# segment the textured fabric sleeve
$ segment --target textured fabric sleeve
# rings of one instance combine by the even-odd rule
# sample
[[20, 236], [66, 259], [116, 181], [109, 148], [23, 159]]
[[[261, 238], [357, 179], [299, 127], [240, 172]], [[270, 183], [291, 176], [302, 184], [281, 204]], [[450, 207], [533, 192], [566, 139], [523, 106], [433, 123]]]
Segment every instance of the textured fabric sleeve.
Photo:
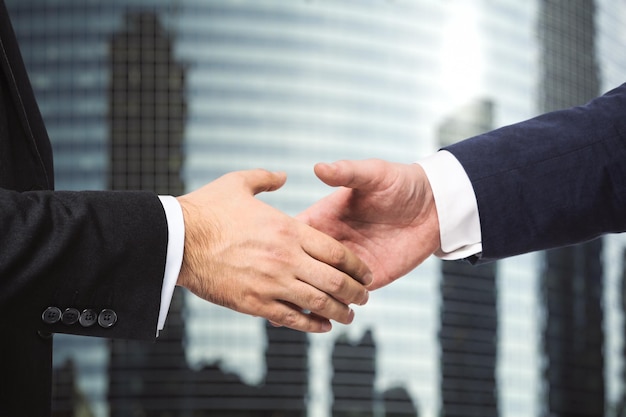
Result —
[[481, 261], [496, 259], [533, 251], [583, 242], [604, 234], [626, 230], [626, 116], [626, 83], [585, 105], [545, 114], [527, 121], [512, 125], [457, 143], [446, 148], [459, 160], [469, 177], [476, 195], [481, 227], [482, 250]]
[[[15, 311], [26, 312], [18, 319], [38, 326], [42, 332], [58, 332], [116, 338], [154, 339], [159, 311], [168, 237], [165, 214], [157, 196], [147, 192], [62, 192], [42, 191], [21, 193], [2, 189], [0, 193], [0, 293], [0, 308], [6, 317], [7, 312]], [[60, 321], [50, 324], [42, 322], [42, 313], [51, 306], [61, 310], [93, 311], [96, 315], [103, 311], [113, 311], [117, 317], [113, 326], [106, 328], [96, 323], [86, 327], [78, 323], [67, 324]]]

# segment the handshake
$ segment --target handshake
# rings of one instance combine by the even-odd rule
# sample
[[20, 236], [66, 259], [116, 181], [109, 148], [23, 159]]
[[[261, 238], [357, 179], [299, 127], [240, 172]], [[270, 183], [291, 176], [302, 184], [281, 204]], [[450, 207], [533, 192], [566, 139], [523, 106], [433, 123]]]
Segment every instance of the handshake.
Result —
[[314, 171], [321, 181], [339, 189], [293, 218], [256, 199], [256, 193], [278, 190], [286, 181], [286, 174], [255, 170], [229, 173], [197, 190], [179, 197], [185, 225], [184, 256], [177, 283], [204, 299], [242, 313], [263, 317], [275, 325], [311, 332], [325, 332], [331, 329], [331, 320], [346, 324], [351, 323], [355, 315], [349, 304], [363, 305], [367, 302], [369, 291], [382, 287], [411, 271], [440, 247], [439, 224], [431, 188], [423, 169], [417, 164], [401, 164], [375, 160], [317, 163]]

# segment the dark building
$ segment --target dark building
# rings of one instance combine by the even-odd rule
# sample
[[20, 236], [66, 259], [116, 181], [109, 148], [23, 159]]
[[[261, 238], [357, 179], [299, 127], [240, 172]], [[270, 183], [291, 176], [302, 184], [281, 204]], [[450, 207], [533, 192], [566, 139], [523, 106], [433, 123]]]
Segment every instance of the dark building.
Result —
[[[478, 266], [467, 263], [446, 261], [442, 263], [441, 294], [441, 319], [439, 337], [441, 348], [441, 415], [446, 417], [475, 415], [485, 417], [498, 415], [498, 400], [496, 374], [497, 350], [497, 328], [498, 324], [497, 309], [496, 263]], [[487, 100], [481, 100], [467, 105], [457, 111], [440, 125], [439, 134], [440, 144], [445, 145], [490, 130], [493, 124], [493, 103]]]
[[61, 366], [53, 370], [52, 404], [53, 416], [56, 417], [70, 417], [74, 415], [75, 399], [75, 370], [72, 362], [68, 360]]
[[603, 354], [604, 346], [602, 300], [603, 283], [601, 257], [602, 241], [598, 239], [588, 244], [548, 251], [545, 256], [545, 268], [543, 272], [541, 285], [545, 312], [542, 347], [545, 358], [543, 373], [545, 399], [542, 403], [551, 415], [592, 416], [604, 415], [605, 405], [604, 361]]
[[55, 369], [53, 373], [52, 406], [52, 417], [93, 417], [88, 401], [76, 382], [76, 368], [73, 361], [69, 359], [61, 366]]
[[[591, 416], [605, 415], [604, 351], [603, 318], [602, 299], [603, 291], [602, 240], [598, 239], [586, 244], [547, 251], [541, 278], [542, 301], [545, 313], [542, 344], [544, 359], [543, 377], [544, 381], [544, 415]], [[597, 68], [595, 48], [595, 3], [591, 0], [543, 0], [540, 6], [539, 26], [538, 30], [542, 52], [541, 59], [540, 112], [546, 112], [584, 103], [599, 94], [599, 77]]]
[[124, 353], [117, 349], [117, 369], [112, 369], [116, 376], [115, 381], [111, 381], [109, 392], [112, 416], [208, 417], [217, 415], [224, 417], [306, 417], [306, 395], [308, 391], [308, 339], [306, 334], [284, 328], [275, 328], [268, 323], [266, 328], [268, 340], [266, 355], [267, 370], [265, 380], [258, 386], [251, 386], [243, 382], [239, 376], [224, 371], [218, 363], [209, 364], [198, 370], [192, 370], [186, 363], [181, 339], [175, 345], [173, 337], [159, 349], [161, 342], [160, 338], [150, 352], [135, 344], [121, 345], [128, 348]]
[[332, 364], [334, 372], [331, 385], [333, 394], [332, 415], [336, 417], [370, 417], [374, 415], [375, 399], [374, 383], [376, 371], [376, 347], [371, 330], [368, 330], [356, 344], [351, 343], [346, 334], [342, 335], [336, 340], [332, 354]]
[[539, 101], [538, 106], [541, 113], [578, 105], [598, 96], [600, 88], [598, 65], [596, 58], [596, 6], [594, 0], [541, 0], [539, 4], [538, 31], [541, 56], [540, 76], [538, 94]]
[[332, 357], [333, 378], [331, 383], [333, 396], [332, 417], [370, 417], [375, 416], [398, 417], [418, 417], [418, 412], [411, 396], [403, 386], [396, 386], [381, 393], [376, 391], [374, 384], [376, 376], [376, 360], [377, 350], [372, 330], [367, 330], [357, 342], [351, 342], [346, 334], [339, 336], [335, 342]]
[[306, 333], [301, 332], [281, 327], [275, 327], [267, 322], [266, 329], [268, 342], [265, 356], [266, 366], [266, 377], [259, 396], [261, 402], [258, 406], [250, 408], [254, 415], [254, 410], [267, 410], [273, 413], [265, 415], [280, 416], [303, 417], [307, 415], [306, 404], [306, 399], [308, 395], [309, 365], [308, 355], [309, 341]]
[[419, 417], [418, 411], [408, 391], [403, 387], [396, 387], [384, 391], [382, 397], [384, 408], [384, 417]]
[[151, 12], [140, 12], [127, 14], [126, 30], [113, 36], [110, 48], [110, 61], [111, 79], [109, 87], [110, 159], [109, 188], [117, 190], [148, 190], [163, 194], [181, 195], [184, 191], [184, 185], [181, 179], [183, 134], [186, 119], [185, 82], [185, 67], [173, 59], [173, 39], [163, 28], [155, 14]]
[[476, 267], [456, 262], [443, 262], [442, 267], [442, 285], [441, 326], [439, 336], [441, 347], [441, 376], [442, 416], [498, 416], [498, 402], [496, 376], [497, 348], [497, 295], [495, 278], [496, 264], [489, 264]]
[[276, 328], [267, 323], [266, 330], [268, 342], [265, 356], [266, 360], [266, 373], [264, 381], [258, 386], [246, 385], [237, 375], [225, 373], [218, 364], [211, 364], [198, 371], [186, 370], [182, 372], [186, 381], [186, 387], [183, 394], [184, 405], [170, 414], [174, 416], [208, 417], [212, 416], [231, 417], [306, 417], [306, 398], [308, 390], [308, 339], [307, 334], [285, 328]]
[[[184, 90], [184, 67], [173, 60], [171, 36], [164, 31], [155, 13], [128, 13], [125, 30], [113, 36], [110, 45], [109, 122], [110, 128], [109, 155], [110, 159], [109, 188], [116, 190], [147, 190], [162, 194], [180, 195], [185, 191], [181, 179], [182, 147], [186, 109]], [[185, 382], [181, 371], [187, 368], [182, 344], [185, 330], [182, 315], [185, 295], [177, 288], [173, 297], [166, 325], [156, 344], [131, 341], [112, 341], [110, 345], [109, 380], [109, 396], [111, 416], [130, 416], [150, 410], [160, 410], [162, 415], [179, 408], [180, 394], [164, 400], [170, 392], [177, 394]]]

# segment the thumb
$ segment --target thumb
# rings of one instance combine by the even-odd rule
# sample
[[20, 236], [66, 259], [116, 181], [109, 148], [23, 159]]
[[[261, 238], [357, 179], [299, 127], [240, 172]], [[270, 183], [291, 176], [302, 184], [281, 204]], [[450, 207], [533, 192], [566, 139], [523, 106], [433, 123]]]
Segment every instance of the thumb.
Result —
[[338, 161], [333, 163], [319, 163], [315, 165], [314, 172], [320, 180], [330, 186], [341, 186], [356, 189], [366, 190], [376, 188], [378, 181], [384, 172], [383, 160], [370, 159], [361, 161], [347, 160]]
[[272, 172], [262, 169], [255, 169], [253, 170], [243, 171], [240, 173], [243, 177], [244, 183], [248, 190], [255, 195], [262, 192], [267, 192], [274, 191], [282, 187], [285, 183], [287, 178], [286, 173], [282, 172]]

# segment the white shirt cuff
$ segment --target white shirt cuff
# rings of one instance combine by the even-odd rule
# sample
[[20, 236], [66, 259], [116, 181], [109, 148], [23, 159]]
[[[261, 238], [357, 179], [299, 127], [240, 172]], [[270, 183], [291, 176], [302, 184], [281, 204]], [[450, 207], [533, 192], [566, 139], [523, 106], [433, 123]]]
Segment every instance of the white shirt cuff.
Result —
[[157, 336], [164, 327], [174, 291], [182, 263], [184, 246], [184, 222], [182, 209], [177, 199], [172, 196], [159, 196], [166, 215], [168, 228], [168, 238], [166, 264], [161, 294], [161, 303], [156, 332]]
[[419, 161], [427, 176], [433, 191], [440, 227], [441, 249], [434, 254], [440, 258], [449, 260], [466, 258], [480, 253], [482, 249], [480, 223], [479, 214], [475, 195], [472, 185], [465, 171], [460, 163], [450, 152], [444, 150]]

